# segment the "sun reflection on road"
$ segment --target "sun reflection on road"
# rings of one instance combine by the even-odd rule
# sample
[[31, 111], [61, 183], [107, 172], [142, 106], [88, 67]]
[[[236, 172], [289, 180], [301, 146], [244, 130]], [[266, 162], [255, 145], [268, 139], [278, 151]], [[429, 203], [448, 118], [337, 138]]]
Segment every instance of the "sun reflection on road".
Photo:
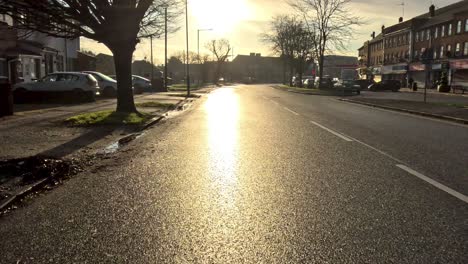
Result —
[[237, 169], [238, 143], [239, 99], [233, 88], [224, 88], [216, 91], [208, 97], [205, 110], [207, 111], [208, 119], [208, 134], [209, 156], [209, 162], [210, 174], [215, 188], [219, 190], [221, 201], [226, 206], [233, 207], [235, 198], [235, 190], [237, 183]]

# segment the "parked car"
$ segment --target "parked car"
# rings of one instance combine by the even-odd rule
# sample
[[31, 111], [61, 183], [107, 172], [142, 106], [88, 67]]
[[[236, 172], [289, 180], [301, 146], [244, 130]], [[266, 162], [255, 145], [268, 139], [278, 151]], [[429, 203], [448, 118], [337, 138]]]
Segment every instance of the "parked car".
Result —
[[132, 83], [136, 94], [139, 94], [145, 92], [150, 92], [152, 88], [152, 84], [150, 80], [146, 78], [136, 75], [132, 75]]
[[92, 74], [94, 78], [95, 77], [99, 84], [100, 89], [100, 94], [105, 97], [115, 97], [117, 94], [117, 81], [109, 76], [106, 75], [99, 72], [89, 71], [84, 71], [84, 73]]
[[338, 82], [334, 83], [334, 88], [339, 89], [344, 89], [341, 91], [345, 92], [347, 91], [352, 93], [354, 92], [360, 95], [361, 87], [360, 85], [356, 83], [356, 80], [339, 80]]
[[293, 76], [292, 81], [293, 86], [296, 87], [300, 87], [302, 83], [302, 80], [297, 76]]
[[313, 88], [314, 88], [315, 83], [314, 79], [308, 78], [304, 80], [303, 83], [304, 87], [312, 89]]
[[99, 93], [99, 86], [97, 81], [91, 74], [75, 72], [62, 72], [50, 74], [36, 81], [30, 82], [24, 82], [14, 85], [13, 92], [16, 101], [35, 95], [42, 94], [49, 94], [50, 96], [60, 94], [69, 94], [73, 99], [90, 101], [94, 101], [95, 95]]
[[326, 89], [330, 89], [334, 88], [334, 83], [336, 83], [336, 82], [333, 78], [329, 77], [322, 77], [321, 82], [318, 76], [315, 82], [315, 86], [318, 88]]
[[354, 80], [355, 84], [359, 85], [361, 90], [367, 90], [370, 85], [374, 83], [374, 81], [365, 79], [362, 79], [358, 80]]
[[368, 90], [373, 91], [379, 91], [390, 90], [394, 92], [396, 92], [400, 90], [401, 86], [401, 82], [397, 80], [383, 80], [383, 81], [376, 83], [371, 84], [368, 88]]

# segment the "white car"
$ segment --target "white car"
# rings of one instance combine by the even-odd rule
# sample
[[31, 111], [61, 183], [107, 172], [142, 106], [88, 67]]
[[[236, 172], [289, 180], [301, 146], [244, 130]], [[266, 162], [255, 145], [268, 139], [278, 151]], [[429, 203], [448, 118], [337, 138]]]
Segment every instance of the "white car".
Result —
[[89, 71], [83, 71], [83, 73], [87, 73], [93, 75], [94, 78], [98, 81], [100, 89], [100, 94], [105, 97], [115, 97], [117, 94], [117, 81], [114, 79], [106, 75], [99, 72]]
[[18, 99], [28, 97], [28, 95], [43, 94], [58, 94], [67, 93], [72, 95], [74, 99], [78, 99], [90, 101], [94, 100], [96, 94], [99, 94], [99, 86], [97, 80], [92, 75], [84, 73], [74, 72], [60, 72], [56, 73], [50, 74], [36, 81], [30, 82], [24, 82], [14, 85], [13, 90], [14, 97]]

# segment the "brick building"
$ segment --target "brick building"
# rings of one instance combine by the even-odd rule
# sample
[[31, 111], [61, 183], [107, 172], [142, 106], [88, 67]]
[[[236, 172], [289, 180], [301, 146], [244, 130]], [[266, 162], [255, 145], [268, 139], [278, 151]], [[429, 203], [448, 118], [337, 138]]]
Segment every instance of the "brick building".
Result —
[[[445, 72], [449, 77], [449, 83], [453, 86], [463, 86], [468, 87], [468, 0], [464, 0], [448, 6], [437, 9], [432, 5], [428, 8], [428, 12], [406, 21], [400, 18], [398, 23], [387, 28], [382, 28], [382, 34], [375, 38], [375, 32], [371, 41], [366, 41], [363, 46], [359, 49], [361, 76], [363, 78], [379, 80], [378, 69], [383, 79], [393, 79], [400, 80], [404, 85], [410, 79], [417, 83], [419, 87], [434, 88], [436, 83]], [[381, 38], [383, 42], [383, 49], [379, 49]], [[379, 61], [380, 56], [383, 56], [383, 63]]]

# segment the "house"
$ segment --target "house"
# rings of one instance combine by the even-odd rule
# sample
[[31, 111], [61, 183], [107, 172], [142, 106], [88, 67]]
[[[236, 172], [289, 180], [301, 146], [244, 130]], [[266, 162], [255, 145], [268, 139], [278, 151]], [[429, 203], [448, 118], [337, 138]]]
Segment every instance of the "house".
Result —
[[93, 55], [89, 53], [78, 51], [78, 56], [76, 68], [77, 71], [96, 71], [96, 65], [97, 61], [96, 56]]
[[26, 32], [14, 28], [15, 23], [11, 17], [4, 15], [0, 15], [0, 75], [9, 79], [11, 83], [16, 83], [24, 81], [30, 81], [41, 78], [48, 74], [59, 71], [69, 71], [74, 70], [77, 59], [80, 46], [79, 38], [73, 39], [68, 39], [52, 37], [38, 32]]

